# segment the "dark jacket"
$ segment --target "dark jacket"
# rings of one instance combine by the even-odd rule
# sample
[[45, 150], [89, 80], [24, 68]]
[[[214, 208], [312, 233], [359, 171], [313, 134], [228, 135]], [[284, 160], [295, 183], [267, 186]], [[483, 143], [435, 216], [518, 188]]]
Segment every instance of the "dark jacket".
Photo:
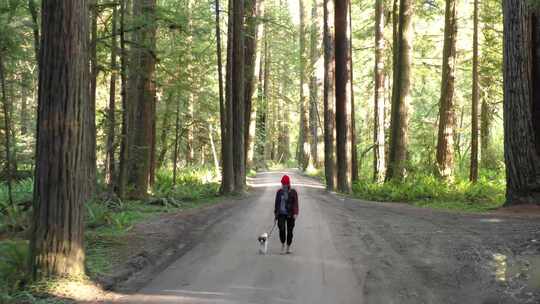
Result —
[[[289, 191], [289, 195], [286, 206], [287, 206], [287, 212], [289, 216], [296, 215], [298, 215], [299, 211], [299, 208], [298, 195], [295, 189], [290, 189]], [[279, 212], [281, 200], [283, 193], [283, 189], [279, 189], [276, 194], [275, 202], [275, 206], [274, 213], [277, 217], [279, 214]]]

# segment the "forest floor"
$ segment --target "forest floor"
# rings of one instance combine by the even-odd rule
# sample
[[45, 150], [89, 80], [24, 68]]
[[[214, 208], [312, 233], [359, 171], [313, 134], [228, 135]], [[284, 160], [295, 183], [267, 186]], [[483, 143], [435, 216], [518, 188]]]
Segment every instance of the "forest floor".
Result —
[[328, 193], [321, 184], [313, 179], [288, 171], [300, 195], [300, 216], [297, 222], [292, 255], [280, 255], [277, 234], [272, 235], [268, 256], [258, 255], [256, 237], [271, 226], [274, 194], [282, 172], [262, 173], [249, 180], [253, 190], [245, 197], [227, 199], [213, 206], [181, 213], [165, 215], [135, 226], [131, 232], [126, 252], [131, 252], [131, 258], [113, 271], [115, 275], [101, 280], [115, 291], [100, 299], [86, 302], [135, 303], [477, 303], [540, 303], [540, 224], [536, 207], [508, 209], [486, 213], [467, 213], [420, 208], [398, 203], [372, 203]]

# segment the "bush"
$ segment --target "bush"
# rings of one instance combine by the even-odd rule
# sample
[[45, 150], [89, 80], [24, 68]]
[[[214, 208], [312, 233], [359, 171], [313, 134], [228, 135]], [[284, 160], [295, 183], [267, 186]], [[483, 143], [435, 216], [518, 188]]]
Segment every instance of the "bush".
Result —
[[171, 197], [177, 200], [190, 201], [195, 201], [215, 196], [218, 194], [219, 190], [218, 177], [217, 177], [213, 168], [203, 167], [200, 168], [194, 167], [178, 170], [177, 175], [176, 184], [173, 183], [173, 173], [169, 170], [161, 170], [156, 177], [156, 182], [154, 186], [154, 192], [157, 197]]
[[21, 286], [25, 284], [26, 280], [28, 260], [29, 256], [28, 241], [16, 241], [10, 240], [0, 242], [0, 293], [5, 294], [9, 294], [19, 290]]
[[502, 179], [489, 176], [482, 176], [475, 185], [466, 180], [459, 180], [453, 183], [446, 183], [431, 175], [418, 175], [416, 176], [410, 176], [401, 183], [393, 181], [381, 184], [374, 183], [370, 181], [359, 181], [353, 185], [353, 192], [354, 196], [364, 199], [375, 201], [390, 202], [403, 202], [412, 203], [419, 206], [433, 207], [447, 209], [455, 209], [473, 211], [483, 211], [493, 209], [501, 206], [504, 200], [505, 185]]

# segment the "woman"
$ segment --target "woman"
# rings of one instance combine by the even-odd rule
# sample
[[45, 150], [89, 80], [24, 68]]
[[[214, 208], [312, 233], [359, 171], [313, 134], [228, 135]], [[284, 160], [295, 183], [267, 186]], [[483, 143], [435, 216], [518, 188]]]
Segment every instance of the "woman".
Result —
[[[284, 175], [281, 180], [282, 188], [277, 191], [275, 202], [275, 208], [274, 210], [275, 218], [278, 222], [278, 226], [280, 238], [282, 244], [281, 253], [291, 254], [290, 247], [292, 243], [293, 235], [293, 230], [295, 225], [295, 221], [298, 215], [299, 211], [298, 195], [295, 189], [291, 189], [291, 184], [289, 176]], [[287, 245], [285, 251], [285, 241]]]

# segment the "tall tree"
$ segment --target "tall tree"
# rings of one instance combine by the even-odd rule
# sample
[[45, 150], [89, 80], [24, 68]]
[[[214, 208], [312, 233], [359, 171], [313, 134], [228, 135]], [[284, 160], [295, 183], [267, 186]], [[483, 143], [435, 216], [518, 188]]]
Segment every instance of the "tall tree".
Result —
[[472, 90], [471, 133], [471, 158], [469, 178], [470, 182], [476, 182], [478, 178], [479, 164], [479, 109], [480, 106], [479, 101], [479, 43], [478, 39], [479, 29], [478, 31], [479, 23], [479, 0], [474, 0], [473, 25], [474, 29], [473, 38], [473, 53]]
[[130, 108], [128, 102], [127, 90], [128, 82], [127, 68], [128, 66], [128, 55], [126, 47], [126, 31], [125, 31], [127, 8], [127, 0], [120, 0], [119, 32], [120, 46], [120, 67], [121, 89], [122, 119], [121, 132], [120, 158], [118, 175], [116, 184], [117, 186], [117, 195], [123, 199], [127, 194], [127, 185], [129, 155], [131, 142], [128, 132], [130, 128]]
[[375, 7], [375, 64], [374, 77], [375, 81], [374, 96], [374, 153], [374, 180], [379, 183], [384, 181], [385, 168], [386, 164], [385, 157], [385, 104], [384, 93], [385, 89], [384, 56], [385, 50], [384, 27], [385, 22], [384, 21], [384, 0], [376, 0]]
[[57, 0], [42, 0], [42, 31], [40, 55], [41, 66], [39, 80], [37, 148], [34, 190], [33, 222], [30, 251], [32, 274], [34, 279], [49, 276], [60, 276], [79, 275], [84, 273], [83, 218], [84, 203], [88, 197], [86, 177], [87, 158], [84, 153], [84, 141], [87, 130], [85, 116], [89, 115], [88, 108], [88, 56], [87, 52], [88, 16], [88, 3], [84, 0], [61, 1]]
[[195, 95], [195, 76], [194, 65], [193, 36], [193, 7], [194, 3], [193, 0], [187, 0], [187, 5], [186, 10], [188, 15], [187, 18], [187, 37], [186, 42], [188, 50], [187, 53], [187, 65], [186, 67], [187, 77], [192, 85], [188, 90], [186, 103], [188, 125], [186, 131], [186, 162], [191, 165], [194, 161], [194, 124], [195, 116], [194, 118]]
[[445, 25], [442, 72], [441, 91], [439, 106], [439, 125], [437, 149], [437, 173], [443, 179], [449, 181], [453, 179], [454, 163], [454, 131], [456, 127], [455, 116], [455, 104], [454, 97], [455, 75], [456, 51], [457, 29], [457, 0], [446, 0]]
[[260, 19], [264, 8], [263, 0], [245, 0], [246, 21], [245, 46], [245, 84], [244, 89], [245, 117], [246, 127], [244, 130], [246, 152], [245, 150], [246, 167], [252, 167], [254, 148], [254, 138], [255, 126], [256, 108], [253, 103], [254, 92], [259, 77], [257, 77], [261, 58], [261, 49], [258, 45], [258, 41], [261, 35], [262, 23]]
[[225, 89], [225, 104], [221, 113], [222, 135], [222, 163], [223, 169], [221, 191], [225, 194], [233, 192], [235, 188], [234, 153], [233, 146], [233, 121], [234, 117], [233, 104], [233, 38], [234, 16], [233, 12], [234, 6], [233, 1], [228, 1], [228, 19], [227, 42], [226, 78]]
[[357, 145], [358, 139], [357, 140], [356, 119], [356, 111], [354, 93], [354, 73], [353, 68], [354, 66], [352, 50], [353, 50], [353, 40], [352, 7], [351, 1], [349, 1], [349, 17], [348, 24], [349, 50], [348, 48], [349, 53], [350, 69], [349, 67], [350, 81], [350, 92], [351, 114], [351, 172], [351, 177], [353, 182], [358, 181], [359, 177], [359, 169]]
[[306, 41], [306, 36], [307, 32], [306, 27], [306, 8], [304, 0], [299, 0], [299, 10], [300, 20], [299, 31], [300, 59], [300, 65], [299, 63], [300, 70], [300, 126], [297, 153], [297, 159], [300, 166], [305, 171], [308, 167], [311, 160], [312, 162], [309, 144], [310, 140], [309, 117], [309, 108], [307, 100], [308, 95], [309, 83], [306, 78], [307, 76], [307, 64]]
[[117, 70], [117, 40], [117, 21], [118, 9], [115, 4], [113, 7], [113, 13], [111, 21], [112, 25], [111, 38], [111, 53], [110, 68], [111, 72], [110, 81], [109, 102], [107, 112], [107, 142], [106, 149], [105, 172], [105, 180], [110, 192], [114, 191], [115, 173], [115, 137], [116, 115], [116, 94]]
[[97, 158], [96, 154], [97, 144], [96, 131], [97, 133], [95, 116], [96, 110], [96, 101], [97, 79], [99, 72], [99, 67], [97, 53], [98, 32], [97, 27], [97, 20], [100, 13], [98, 7], [98, 0], [93, 0], [89, 2], [90, 8], [90, 40], [89, 44], [90, 52], [89, 56], [90, 72], [90, 88], [89, 86], [90, 101], [88, 105], [90, 114], [86, 116], [87, 120], [87, 127], [89, 131], [86, 135], [85, 153], [89, 159], [87, 164], [88, 184], [88, 190], [91, 194], [95, 192], [97, 180], [97, 169], [96, 165]]
[[320, 90], [321, 82], [319, 78], [318, 67], [321, 55], [320, 48], [320, 29], [319, 6], [319, 0], [313, 0], [312, 3], [311, 14], [310, 37], [310, 41], [309, 56], [310, 60], [309, 65], [309, 118], [310, 140], [310, 153], [313, 160], [312, 162], [315, 167], [319, 166], [318, 146], [319, 142], [319, 136], [318, 132], [319, 122], [318, 115]]
[[2, 101], [2, 105], [4, 125], [3, 127], [4, 131], [5, 162], [5, 174], [8, 193], [8, 202], [10, 206], [13, 206], [12, 183], [12, 177], [13, 173], [11, 147], [11, 142], [10, 142], [12, 130], [11, 125], [10, 113], [6, 90], [6, 84], [4, 68], [4, 50], [0, 48], [0, 87], [1, 85], [0, 97]]
[[[394, 45], [394, 57], [395, 61], [394, 66], [394, 78], [392, 99], [390, 147], [388, 160], [388, 165], [386, 177], [387, 180], [394, 179], [400, 180], [404, 178], [406, 173], [406, 169], [408, 142], [408, 130], [409, 116], [408, 112], [411, 96], [411, 72], [413, 41], [414, 34], [412, 25], [413, 7], [413, 0], [400, 0], [399, 9], [399, 21], [397, 24], [397, 36]], [[393, 6], [396, 8], [397, 4]]]
[[156, 41], [155, 6], [155, 0], [135, 0], [133, 4], [133, 15], [138, 17], [139, 26], [133, 35], [134, 45], [131, 49], [130, 76], [130, 84], [128, 84], [130, 92], [129, 108], [130, 118], [128, 133], [130, 139], [128, 187], [131, 191], [129, 196], [135, 198], [141, 198], [146, 196], [151, 179], [152, 172], [152, 157], [154, 148], [155, 128], [155, 82], [154, 78], [155, 66], [155, 45]]
[[37, 62], [39, 61], [39, 51], [40, 45], [39, 41], [40, 37], [39, 31], [38, 16], [37, 4], [36, 6], [35, 0], [28, 0], [28, 7], [32, 20], [32, 28], [33, 32], [34, 44], [35, 57]]
[[352, 175], [351, 164], [352, 158], [351, 107], [350, 65], [350, 60], [348, 27], [349, 19], [349, 0], [335, 1], [335, 85], [336, 136], [337, 140], [336, 144], [337, 158], [337, 186], [339, 191], [344, 192], [351, 192]]
[[244, 136], [245, 120], [244, 87], [245, 78], [244, 75], [244, 60], [245, 56], [244, 41], [244, 0], [233, 0], [233, 18], [232, 63], [232, 87], [233, 125], [233, 149], [234, 179], [235, 191], [239, 192], [244, 191], [246, 174], [245, 173], [245, 145]]
[[325, 175], [327, 188], [333, 191], [337, 182], [336, 170], [335, 145], [336, 147], [335, 122], [335, 70], [334, 35], [334, 0], [324, 0], [324, 66], [324, 86], [323, 90], [324, 112], [324, 134], [325, 154]]
[[506, 176], [507, 183], [506, 204], [510, 205], [524, 203], [540, 203], [540, 89], [537, 85], [540, 81], [540, 18], [539, 9], [533, 6], [529, 1], [515, 0], [503, 0], [504, 24], [504, 120]]

